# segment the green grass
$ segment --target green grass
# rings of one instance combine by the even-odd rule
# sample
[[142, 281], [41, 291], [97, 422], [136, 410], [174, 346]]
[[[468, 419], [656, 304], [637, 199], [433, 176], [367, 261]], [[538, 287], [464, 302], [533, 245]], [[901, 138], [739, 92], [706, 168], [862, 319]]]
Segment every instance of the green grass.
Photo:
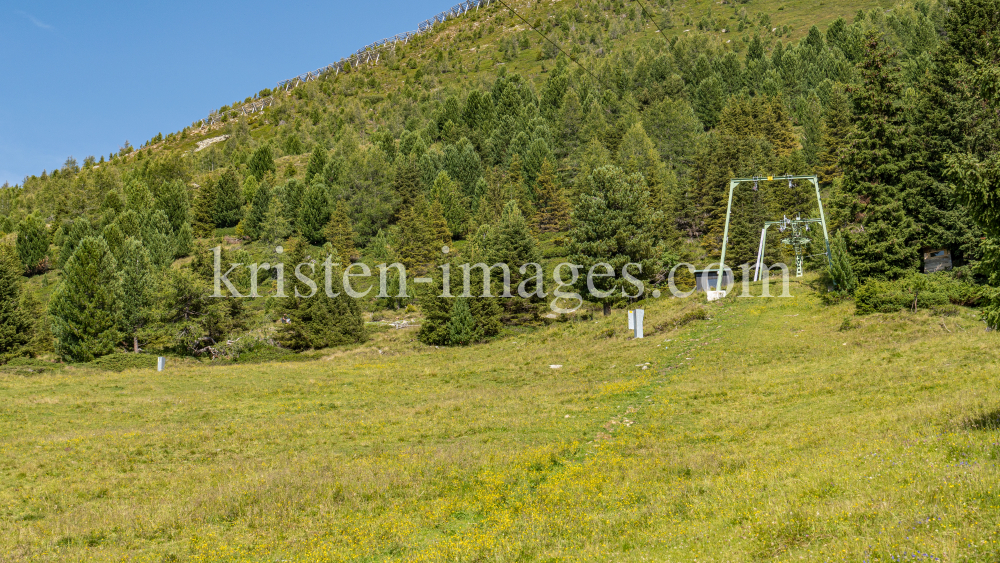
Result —
[[245, 365], [174, 364], [163, 374], [150, 369], [109, 372], [76, 365], [39, 373], [15, 366], [0, 370], [0, 551], [8, 561], [200, 561], [483, 560], [748, 561], [759, 560], [888, 561], [918, 552], [945, 561], [997, 561], [1000, 520], [1000, 401], [997, 334], [986, 332], [971, 310], [949, 317], [904, 313], [856, 318], [842, 331], [853, 305], [825, 307], [807, 287], [794, 284], [791, 299], [734, 299], [707, 305], [691, 300], [662, 300], [647, 306], [647, 327], [662, 326], [643, 340], [628, 339], [623, 311], [610, 318], [562, 323], [472, 348], [431, 348], [415, 343], [415, 329], [379, 331], [361, 348], [329, 350], [303, 362]]

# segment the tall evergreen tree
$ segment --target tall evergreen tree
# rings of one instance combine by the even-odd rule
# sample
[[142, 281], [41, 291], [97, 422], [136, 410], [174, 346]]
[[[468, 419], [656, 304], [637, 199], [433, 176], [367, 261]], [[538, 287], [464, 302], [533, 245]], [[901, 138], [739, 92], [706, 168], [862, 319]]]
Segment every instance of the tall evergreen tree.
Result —
[[192, 252], [194, 248], [194, 232], [190, 223], [184, 223], [176, 234], [175, 243], [175, 258], [181, 258], [189, 256]]
[[92, 225], [86, 217], [80, 217], [74, 221], [65, 235], [60, 246], [59, 259], [60, 266], [64, 266], [80, 241], [84, 238], [91, 236], [94, 234]]
[[[641, 272], [636, 268], [629, 270], [629, 274], [640, 280], [648, 280], [654, 273], [654, 236], [650, 228], [652, 222], [648, 205], [648, 197], [643, 178], [639, 174], [627, 175], [617, 166], [605, 166], [594, 171], [590, 192], [581, 196], [573, 218], [570, 262], [584, 266], [579, 283], [581, 295], [587, 300], [602, 303], [605, 315], [609, 314], [613, 304], [624, 300], [623, 291], [632, 296], [637, 289], [627, 282], [621, 272], [627, 263], [641, 264]], [[593, 277], [594, 287], [602, 296], [587, 291], [587, 272], [599, 263], [609, 264], [612, 269], [609, 273], [604, 268], [596, 267], [595, 274], [611, 274], [606, 277]]]
[[316, 177], [321, 175], [327, 164], [327, 157], [326, 150], [318, 143], [314, 148], [309, 160], [306, 171], [305, 178], [306, 184], [311, 184]]
[[456, 238], [462, 238], [466, 233], [468, 217], [468, 203], [457, 183], [452, 180], [446, 171], [441, 171], [433, 183], [430, 194], [431, 200], [440, 205], [441, 212], [446, 221], [449, 232]]
[[550, 160], [546, 160], [543, 164], [537, 180], [538, 190], [538, 200], [539, 212], [536, 217], [536, 222], [539, 232], [556, 232], [564, 230], [569, 226], [570, 214], [570, 206], [563, 189], [558, 183], [553, 165]]
[[867, 37], [865, 51], [859, 66], [862, 82], [851, 91], [856, 118], [856, 128], [851, 137], [852, 145], [844, 161], [845, 176], [838, 202], [840, 225], [847, 233], [847, 247], [852, 257], [853, 269], [861, 280], [873, 277], [893, 279], [904, 275], [919, 265], [918, 249], [914, 245], [917, 231], [912, 218], [906, 214], [901, 198], [902, 190], [900, 186], [907, 169], [906, 117], [900, 81], [900, 70], [894, 59], [896, 54], [888, 48], [876, 32], [872, 30]]
[[224, 172], [216, 185], [215, 196], [214, 217], [215, 223], [218, 227], [225, 228], [236, 226], [242, 218], [244, 201], [239, 177], [234, 169], [230, 167]]
[[395, 162], [395, 173], [393, 187], [401, 201], [401, 205], [400, 209], [408, 209], [414, 205], [421, 193], [422, 188], [420, 168], [416, 158], [412, 155], [408, 155], [404, 158], [398, 158]]
[[339, 255], [340, 263], [347, 267], [357, 255], [354, 242], [355, 236], [347, 210], [347, 205], [343, 200], [339, 200], [336, 204], [324, 231], [326, 240], [330, 242]]
[[21, 275], [23, 268], [15, 249], [6, 244], [0, 244], [0, 364], [4, 364], [12, 358], [24, 354], [32, 336], [32, 323], [27, 310], [22, 306], [22, 294]]
[[322, 245], [325, 240], [325, 227], [329, 220], [330, 214], [330, 207], [326, 195], [326, 189], [322, 183], [313, 183], [305, 192], [300, 208], [297, 225], [299, 231], [308, 242], [314, 245]]
[[120, 279], [117, 272], [117, 263], [103, 238], [88, 237], [81, 241], [64, 268], [62, 277], [49, 302], [49, 310], [52, 316], [52, 329], [56, 342], [56, 352], [68, 361], [87, 362], [114, 351], [115, 346], [121, 339], [121, 302]]
[[174, 232], [178, 232], [184, 223], [190, 222], [190, 204], [188, 191], [183, 182], [177, 180], [174, 180], [163, 183], [160, 187], [156, 196], [156, 208], [162, 210], [166, 215]]
[[857, 279], [850, 262], [850, 257], [847, 251], [846, 242], [842, 232], [838, 232], [831, 242], [831, 264], [829, 267], [829, 274], [836, 286], [837, 290], [846, 294], [852, 294], [857, 286]]
[[201, 237], [209, 237], [213, 235], [216, 225], [215, 218], [216, 196], [216, 181], [211, 179], [205, 181], [204, 184], [198, 187], [194, 204], [193, 223], [194, 233]]
[[[141, 236], [142, 243], [148, 252], [152, 262], [156, 267], [163, 268], [171, 264], [176, 253], [176, 239], [166, 215], [163, 211], [157, 210], [149, 216], [144, 226]], [[127, 248], [127, 243], [123, 248]], [[130, 236], [127, 232], [126, 236]]]
[[276, 166], [274, 160], [273, 150], [269, 144], [263, 144], [254, 151], [247, 165], [250, 176], [254, 177], [258, 182], [262, 181], [266, 174], [276, 172]]
[[404, 211], [399, 220], [399, 242], [398, 255], [400, 260], [408, 270], [422, 271], [439, 256], [441, 246], [446, 243], [429, 219], [431, 212], [427, 200], [421, 197], [414, 206]]
[[122, 259], [116, 263], [121, 282], [120, 297], [121, 322], [120, 331], [124, 340], [132, 346], [133, 352], [139, 353], [139, 333], [150, 320], [153, 299], [155, 294], [153, 268], [149, 255], [141, 241], [129, 237], [125, 242], [121, 253]]
[[24, 271], [29, 275], [44, 272], [47, 268], [46, 258], [50, 241], [50, 235], [43, 221], [33, 214], [24, 218], [18, 226], [17, 232], [16, 249]]
[[853, 118], [849, 99], [842, 87], [836, 87], [830, 92], [829, 102], [824, 112], [823, 117], [821, 139], [821, 148], [819, 159], [818, 179], [824, 185], [829, 185], [836, 179], [842, 177], [843, 171], [841, 164], [846, 155], [850, 135], [853, 128]]
[[257, 189], [250, 208], [241, 224], [243, 233], [253, 239], [257, 239], [261, 236], [264, 223], [269, 209], [271, 205], [271, 188], [266, 184], [261, 184]]

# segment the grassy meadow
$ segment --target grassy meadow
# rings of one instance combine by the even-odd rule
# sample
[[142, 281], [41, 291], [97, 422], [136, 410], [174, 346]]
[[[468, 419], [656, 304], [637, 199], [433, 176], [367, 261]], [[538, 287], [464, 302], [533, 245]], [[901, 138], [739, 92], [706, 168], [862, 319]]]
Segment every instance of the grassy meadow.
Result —
[[0, 561], [539, 561], [1000, 561], [1000, 400], [997, 333], [988, 333], [971, 309], [944, 317], [925, 312], [853, 317], [853, 304], [825, 306], [809, 286], [793, 282], [790, 298], [733, 298], [707, 305], [695, 299], [662, 299], [647, 305], [647, 339], [633, 340], [625, 328], [625, 312], [564, 322], [468, 348], [432, 348], [416, 343], [414, 328], [380, 330], [361, 348], [327, 350], [307, 361], [249, 365], [213, 365], [173, 361], [163, 374], [150, 369], [113, 372], [81, 367], [6, 366], [0, 374]]

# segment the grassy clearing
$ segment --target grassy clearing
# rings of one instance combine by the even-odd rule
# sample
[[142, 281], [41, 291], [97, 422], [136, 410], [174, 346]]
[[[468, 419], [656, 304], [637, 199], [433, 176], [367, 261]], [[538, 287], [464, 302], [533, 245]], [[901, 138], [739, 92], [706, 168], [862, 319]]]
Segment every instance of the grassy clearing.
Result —
[[147, 369], [112, 372], [70, 367], [38, 374], [17, 366], [0, 373], [0, 553], [9, 561], [68, 561], [614, 560], [618, 561], [897, 560], [993, 561], [1000, 558], [1000, 479], [1000, 398], [996, 333], [986, 333], [971, 311], [948, 317], [903, 313], [852, 319], [852, 304], [824, 307], [807, 286], [793, 285], [791, 299], [731, 299], [707, 306], [692, 300], [662, 300], [647, 306], [647, 327], [662, 326], [641, 342], [626, 337], [624, 315], [555, 325], [468, 349], [434, 349], [415, 343], [415, 329], [379, 331], [363, 348], [328, 350], [314, 361], [255, 365], [179, 365], [162, 374]]

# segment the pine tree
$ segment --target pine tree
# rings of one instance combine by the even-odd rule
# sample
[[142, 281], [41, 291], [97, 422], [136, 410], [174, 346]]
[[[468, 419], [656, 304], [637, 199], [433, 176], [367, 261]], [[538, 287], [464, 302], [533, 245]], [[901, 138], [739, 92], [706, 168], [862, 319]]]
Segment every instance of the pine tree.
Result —
[[466, 198], [460, 190], [458, 184], [451, 179], [446, 171], [441, 171], [433, 183], [430, 195], [432, 202], [439, 204], [449, 232], [456, 238], [462, 238], [466, 232], [468, 217], [468, 204]]
[[87, 362], [114, 351], [115, 345], [122, 339], [118, 328], [121, 324], [121, 293], [116, 261], [103, 238], [88, 237], [82, 240], [64, 268], [61, 280], [49, 301], [49, 310], [52, 316], [52, 329], [56, 342], [56, 352], [68, 361]]
[[0, 365], [4, 364], [12, 358], [24, 354], [32, 336], [32, 324], [28, 312], [22, 305], [21, 275], [23, 268], [14, 248], [6, 244], [0, 244]]
[[109, 191], [105, 196], [102, 202], [101, 209], [101, 215], [102, 219], [100, 225], [101, 228], [113, 222], [116, 218], [124, 209], [125, 205], [117, 191]]
[[895, 279], [915, 269], [919, 264], [919, 256], [913, 242], [917, 233], [913, 219], [905, 214], [900, 185], [907, 171], [906, 118], [900, 81], [900, 70], [894, 60], [895, 54], [886, 47], [875, 30], [867, 36], [865, 53], [859, 67], [861, 82], [852, 92], [857, 127], [851, 136], [851, 149], [844, 161], [845, 176], [835, 204], [839, 212], [840, 226], [847, 231], [847, 247], [852, 257], [852, 266], [861, 281], [873, 277]]
[[444, 244], [450, 244], [452, 241], [452, 234], [448, 227], [440, 201], [435, 200], [429, 203], [429, 214], [426, 218], [429, 220], [430, 226], [434, 235], [434, 240]]
[[805, 137], [803, 145], [803, 150], [806, 161], [813, 167], [818, 163], [822, 142], [823, 126], [822, 106], [818, 96], [813, 90], [806, 99], [805, 108], [800, 120], [803, 126]]
[[824, 185], [829, 185], [836, 179], [842, 177], [843, 173], [841, 163], [845, 156], [849, 145], [849, 139], [853, 126], [853, 117], [848, 96], [841, 87], [836, 87], [831, 92], [828, 104], [823, 115], [819, 161], [818, 179]]
[[29, 215], [22, 220], [18, 226], [17, 232], [16, 249], [24, 271], [29, 275], [44, 272], [47, 268], [46, 256], [48, 252], [50, 237], [48, 230], [42, 220], [35, 215]]
[[[634, 267], [628, 272], [639, 280], [648, 280], [653, 274], [655, 252], [653, 247], [654, 237], [650, 227], [652, 222], [648, 205], [648, 198], [642, 177], [637, 174], [627, 175], [617, 166], [605, 166], [594, 171], [589, 193], [582, 195], [574, 213], [570, 250], [570, 262], [583, 266], [581, 272], [588, 272], [595, 264], [606, 263], [613, 268], [611, 277], [594, 277], [594, 287], [601, 292], [611, 292], [607, 297], [600, 297], [587, 291], [585, 274], [579, 281], [581, 295], [587, 300], [602, 303], [605, 315], [610, 314], [611, 305], [624, 299], [623, 292], [633, 293], [638, 290], [626, 282], [621, 272], [627, 263], [641, 263], [641, 273]], [[605, 273], [601, 267], [596, 273]]]
[[285, 239], [291, 234], [291, 229], [290, 224], [286, 216], [282, 199], [278, 197], [272, 197], [267, 211], [260, 226], [260, 241], [269, 244], [273, 244]]
[[449, 343], [453, 345], [466, 346], [480, 339], [479, 331], [470, 309], [467, 298], [458, 298], [454, 300], [448, 325], [449, 339]]
[[176, 234], [175, 247], [175, 258], [181, 258], [189, 256], [193, 250], [194, 246], [194, 232], [190, 223], [184, 223]]
[[[362, 343], [368, 338], [358, 301], [342, 292], [336, 297], [327, 297], [322, 288], [310, 298], [290, 298], [286, 312], [291, 322], [280, 327], [278, 339], [281, 344], [295, 350], [326, 348], [341, 345]], [[335, 277], [341, 274], [337, 271]]]
[[351, 263], [353, 259], [357, 257], [357, 253], [354, 242], [355, 236], [347, 210], [346, 201], [340, 200], [336, 204], [324, 231], [326, 239], [339, 254], [339, 260], [345, 267]]
[[[176, 252], [176, 239], [166, 215], [162, 210], [156, 210], [149, 218], [145, 224], [141, 236], [142, 243], [148, 252], [152, 263], [159, 268], [167, 267], [172, 263]], [[130, 236], [127, 232], [125, 236]], [[123, 248], [127, 248], [127, 243]]]
[[424, 198], [420, 198], [414, 206], [404, 211], [399, 220], [399, 244], [398, 253], [400, 261], [405, 265], [408, 270], [423, 271], [437, 256], [443, 243], [429, 219], [430, 207]]
[[131, 178], [126, 181], [123, 189], [126, 197], [126, 208], [138, 212], [145, 213], [153, 207], [154, 202], [152, 193], [146, 183], [136, 178]]
[[[259, 190], [260, 184], [254, 176], [248, 175], [244, 180], [241, 188], [242, 196], [242, 200], [246, 202], [252, 206]], [[244, 214], [244, 220], [245, 218], [245, 212]]]
[[306, 184], [311, 184], [314, 178], [322, 175], [327, 163], [327, 159], [326, 150], [318, 143], [314, 148], [309, 160], [306, 171], [305, 178]]
[[718, 123], [720, 114], [726, 104], [726, 94], [720, 79], [713, 74], [700, 83], [694, 93], [694, 107], [697, 117], [704, 123], [706, 127], [713, 127]]
[[325, 240], [325, 234], [324, 229], [330, 218], [330, 207], [326, 195], [326, 189], [322, 183], [313, 183], [305, 192], [299, 211], [297, 226], [300, 233], [310, 244], [317, 245], [323, 244]]
[[250, 208], [241, 224], [243, 228], [243, 233], [253, 239], [258, 239], [262, 233], [262, 228], [265, 222], [266, 216], [271, 205], [271, 191], [268, 185], [262, 184], [257, 188]]
[[121, 254], [122, 258], [117, 264], [121, 285], [120, 298], [121, 322], [120, 331], [124, 340], [132, 345], [133, 352], [139, 353], [139, 331], [150, 321], [151, 309], [155, 293], [154, 288], [153, 264], [143, 244], [134, 238], [130, 238], [125, 241]]
[[216, 186], [215, 192], [214, 223], [221, 228], [227, 228], [236, 226], [242, 218], [244, 202], [239, 178], [234, 168], [228, 168], [222, 175]]
[[248, 173], [259, 182], [263, 179], [266, 174], [276, 172], [276, 167], [273, 156], [273, 150], [269, 144], [264, 144], [256, 149], [252, 155], [248, 163]]
[[554, 166], [550, 160], [546, 160], [543, 164], [537, 180], [539, 212], [536, 217], [536, 222], [539, 232], [556, 232], [564, 230], [569, 226], [570, 214], [570, 206], [563, 189], [559, 185], [555, 176]]
[[199, 186], [195, 200], [194, 207], [193, 227], [196, 234], [201, 237], [209, 237], [214, 235], [215, 227], [216, 186], [214, 180], [206, 180], [204, 184]]
[[74, 221], [64, 237], [60, 246], [59, 261], [60, 267], [64, 266], [81, 239], [94, 235], [92, 225], [86, 217], [80, 217]]
[[853, 294], [857, 286], [857, 279], [850, 262], [850, 257], [847, 251], [846, 242], [842, 233], [838, 232], [831, 242], [831, 264], [829, 267], [829, 273], [838, 291], [848, 294]]
[[305, 190], [305, 185], [301, 182], [295, 179], [291, 179], [285, 184], [283, 192], [283, 207], [286, 218], [291, 226], [297, 223], [299, 213]]
[[404, 158], [397, 158], [395, 166], [396, 169], [394, 178], [393, 187], [401, 202], [401, 209], [407, 209], [413, 206], [420, 195], [422, 188], [420, 168], [416, 158], [412, 155], [408, 155]]
[[166, 215], [174, 232], [178, 232], [183, 224], [190, 222], [190, 205], [188, 191], [182, 181], [174, 180], [163, 183], [160, 187], [156, 197], [156, 208], [162, 210]]

